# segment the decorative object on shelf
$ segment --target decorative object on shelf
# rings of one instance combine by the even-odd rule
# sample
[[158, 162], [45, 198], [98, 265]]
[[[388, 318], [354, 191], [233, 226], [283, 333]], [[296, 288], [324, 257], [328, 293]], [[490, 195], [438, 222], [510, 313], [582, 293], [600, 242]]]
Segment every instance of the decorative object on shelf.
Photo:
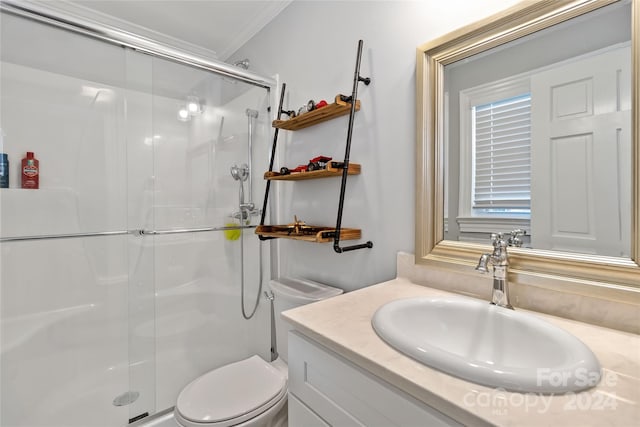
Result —
[[[302, 115], [289, 115], [290, 112], [284, 110], [281, 112], [290, 116], [289, 120], [282, 120], [278, 119], [273, 121], [272, 126], [279, 129], [289, 130], [294, 131], [302, 129], [345, 115], [350, 114], [351, 108], [351, 97], [338, 94], [335, 98], [335, 102], [324, 107]], [[355, 111], [360, 110], [360, 100], [356, 101]], [[283, 83], [283, 88], [286, 86]]]
[[[297, 168], [304, 168], [308, 170], [304, 173], [290, 173], [296, 170], [290, 170], [285, 167], [280, 169], [280, 172], [265, 172], [264, 179], [269, 180], [277, 180], [290, 181], [305, 180], [332, 177], [341, 177], [344, 166], [343, 162], [330, 162], [322, 169], [310, 171], [308, 169], [308, 165], [301, 165]], [[361, 173], [361, 165], [356, 163], [350, 163], [348, 167], [348, 175], [357, 175]], [[284, 168], [286, 171], [282, 172]]]
[[333, 159], [331, 157], [323, 156], [317, 156], [309, 161], [309, 163], [307, 166], [307, 171], [312, 171], [317, 170], [326, 169], [328, 162]]
[[316, 109], [316, 105], [314, 100], [309, 100], [307, 104], [307, 112], [310, 112]]
[[304, 232], [310, 228], [304, 221], [298, 220], [297, 215], [294, 215], [294, 222], [290, 224], [289, 223], [287, 227], [289, 230], [289, 235], [293, 234], [297, 235], [306, 233]]
[[326, 169], [328, 160], [329, 161], [333, 159], [331, 157], [321, 156], [317, 156], [309, 161], [308, 165], [300, 165], [294, 169], [290, 169], [286, 167], [280, 167], [280, 175], [288, 175], [292, 173], [296, 173]]
[[[373, 247], [372, 242], [341, 247], [340, 240], [356, 240], [362, 238], [360, 229], [341, 228], [347, 179], [348, 175], [360, 174], [360, 165], [350, 163], [349, 159], [355, 112], [360, 109], [360, 102], [357, 98], [357, 89], [360, 82], [370, 85], [371, 79], [360, 76], [360, 69], [363, 41], [359, 39], [352, 93], [352, 96], [336, 95], [334, 103], [328, 105], [324, 100], [316, 104], [311, 101], [301, 108], [297, 117], [290, 111], [283, 110], [283, 106], [286, 84], [283, 83], [281, 92], [277, 118], [271, 125], [275, 128], [269, 168], [265, 175], [267, 181], [260, 224], [255, 231], [261, 240], [276, 238], [287, 238], [321, 243], [333, 241], [334, 251], [338, 253]], [[335, 227], [309, 226], [295, 218], [294, 224], [286, 225], [264, 225], [271, 180], [297, 180], [321, 178], [329, 176], [342, 176], [339, 200], [339, 204]], [[314, 158], [306, 165], [301, 165], [292, 170], [283, 167], [279, 173], [273, 171], [278, 136], [280, 128], [294, 131], [318, 124], [349, 113], [348, 129], [344, 160], [340, 162], [332, 162], [330, 157], [321, 156]], [[289, 116], [289, 120], [280, 120], [283, 113]]]
[[296, 112], [293, 110], [282, 110], [281, 113], [286, 115], [289, 116], [289, 119], [297, 117], [296, 116]]
[[[297, 234], [291, 230], [291, 224], [285, 225], [259, 225], [256, 229], [256, 233], [265, 240], [272, 238], [284, 238], [296, 240], [300, 240], [317, 243], [329, 243], [334, 241], [336, 236], [336, 229], [331, 227], [312, 225], [305, 225], [301, 228], [301, 232]], [[361, 238], [361, 229], [341, 228], [340, 235], [341, 240], [356, 240]]]
[[289, 175], [292, 173], [305, 172], [306, 170], [306, 165], [300, 165], [293, 169], [290, 169], [286, 167], [281, 167], [280, 170], [280, 175]]

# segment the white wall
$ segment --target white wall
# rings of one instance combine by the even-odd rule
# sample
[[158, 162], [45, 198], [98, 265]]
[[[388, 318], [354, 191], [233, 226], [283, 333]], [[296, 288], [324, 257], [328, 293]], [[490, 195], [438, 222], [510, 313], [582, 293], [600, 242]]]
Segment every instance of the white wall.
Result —
[[[395, 261], [397, 251], [414, 252], [415, 96], [415, 52], [418, 45], [515, 4], [516, 0], [489, 0], [473, 2], [467, 0], [391, 1], [305, 1], [297, 0], [230, 58], [230, 62], [247, 56], [256, 72], [271, 75], [278, 73], [282, 82], [287, 83], [286, 109], [297, 109], [309, 99], [330, 101], [337, 93], [350, 94], [355, 63], [357, 40], [364, 39], [361, 75], [373, 78], [370, 86], [359, 85], [359, 97], [363, 107], [356, 117], [350, 161], [362, 164], [363, 174], [349, 179], [342, 226], [362, 228], [363, 241], [372, 240], [375, 247], [337, 255], [331, 246], [284, 240], [279, 241], [280, 274], [303, 276], [352, 290], [395, 277]], [[277, 183], [273, 188], [281, 193], [279, 222], [291, 222], [294, 214], [308, 223], [334, 226], [336, 217], [340, 183], [339, 179]], [[284, 151], [277, 165], [296, 166], [319, 154], [343, 158], [347, 121], [347, 117], [294, 133], [281, 132], [279, 142]]]

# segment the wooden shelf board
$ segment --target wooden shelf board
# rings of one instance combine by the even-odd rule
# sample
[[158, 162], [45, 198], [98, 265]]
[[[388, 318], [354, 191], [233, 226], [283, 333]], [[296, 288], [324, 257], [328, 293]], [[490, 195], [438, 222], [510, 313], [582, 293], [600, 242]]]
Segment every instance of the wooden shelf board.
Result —
[[[286, 175], [282, 175], [277, 172], [266, 172], [264, 175], [264, 179], [269, 180], [295, 181], [300, 180], [305, 180], [331, 177], [342, 176], [343, 169], [339, 168], [335, 168], [327, 164], [327, 168], [323, 170], [310, 171], [306, 172], [297, 172]], [[348, 175], [357, 175], [361, 173], [361, 165], [356, 163], [349, 163]]]
[[[278, 128], [293, 131], [303, 129], [334, 118], [349, 114], [351, 108], [351, 104], [339, 100], [339, 95], [338, 95], [335, 102], [326, 106], [287, 120], [274, 120], [271, 126]], [[356, 100], [355, 110], [358, 111], [360, 108], [360, 100]]]
[[[294, 234], [291, 226], [285, 225], [259, 225], [255, 231], [256, 234], [268, 237], [283, 238], [318, 243], [326, 243], [335, 241], [333, 237], [323, 237], [324, 233], [335, 232], [335, 228], [320, 226], [306, 226], [306, 233]], [[361, 238], [361, 229], [341, 228], [340, 233], [340, 240], [356, 240]]]

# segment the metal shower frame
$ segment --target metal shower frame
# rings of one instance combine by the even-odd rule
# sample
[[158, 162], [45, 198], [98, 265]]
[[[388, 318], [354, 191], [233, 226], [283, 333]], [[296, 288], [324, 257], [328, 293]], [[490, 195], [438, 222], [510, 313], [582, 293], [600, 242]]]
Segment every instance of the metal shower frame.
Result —
[[224, 62], [181, 51], [168, 45], [103, 24], [77, 15], [73, 15], [42, 4], [38, 4], [29, 1], [1, 0], [0, 5], [0, 10], [11, 14], [40, 22], [97, 39], [116, 45], [126, 47], [155, 56], [209, 71], [229, 77], [270, 90], [276, 86], [276, 80], [262, 76]]

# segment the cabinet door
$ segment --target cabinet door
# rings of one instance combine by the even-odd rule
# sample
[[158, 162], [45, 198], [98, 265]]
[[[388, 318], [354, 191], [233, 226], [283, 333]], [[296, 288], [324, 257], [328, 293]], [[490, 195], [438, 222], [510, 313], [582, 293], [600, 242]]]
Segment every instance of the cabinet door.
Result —
[[[434, 409], [425, 405], [408, 395], [359, 368], [338, 355], [311, 341], [296, 332], [290, 332], [289, 337], [289, 384], [291, 393], [331, 426], [347, 427], [352, 426], [382, 427], [401, 426], [460, 426], [458, 423]], [[290, 421], [291, 427], [300, 427], [305, 424], [298, 425]]]
[[312, 427], [331, 427], [327, 423], [300, 401], [293, 395], [289, 393], [288, 400], [288, 424], [293, 427], [297, 426]]

